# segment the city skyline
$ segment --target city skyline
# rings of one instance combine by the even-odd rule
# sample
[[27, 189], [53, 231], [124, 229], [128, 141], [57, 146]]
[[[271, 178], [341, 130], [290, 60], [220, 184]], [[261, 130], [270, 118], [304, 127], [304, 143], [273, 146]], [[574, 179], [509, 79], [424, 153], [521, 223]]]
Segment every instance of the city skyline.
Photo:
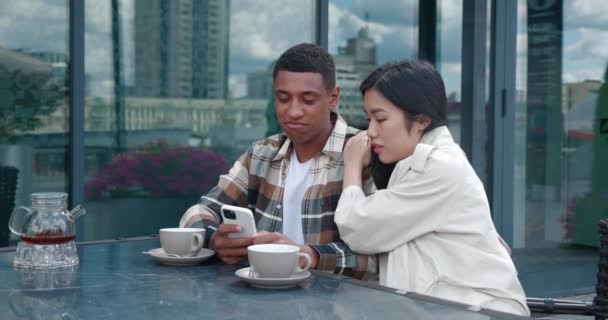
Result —
[[[230, 26], [229, 88], [235, 98], [243, 95], [246, 89], [246, 74], [254, 70], [263, 70], [283, 50], [295, 42], [312, 41], [312, 2], [300, 1], [286, 1], [283, 8], [274, 8], [272, 4], [264, 1], [236, 1], [231, 1]], [[366, 23], [365, 14], [369, 14], [370, 35], [378, 42], [378, 63], [401, 58], [411, 58], [415, 50], [408, 54], [398, 48], [415, 48], [417, 39], [415, 32], [417, 25], [415, 14], [409, 15], [402, 12], [416, 12], [416, 1], [379, 1], [373, 6], [358, 0], [338, 0], [329, 2], [329, 51], [334, 53]], [[564, 39], [563, 82], [572, 82], [601, 79], [608, 54], [608, 47], [602, 45], [608, 41], [608, 17], [601, 14], [608, 3], [601, 1], [569, 1], [564, 3]], [[44, 2], [25, 0], [15, 5], [0, 2], [0, 8], [5, 14], [0, 22], [6, 32], [0, 33], [0, 45], [12, 49], [19, 48], [30, 51], [50, 51], [67, 53], [67, 14], [64, 1], [52, 0]], [[88, 16], [85, 33], [86, 38], [85, 63], [93, 95], [112, 95], [113, 81], [111, 74], [110, 8], [107, 2], [84, 2]], [[439, 35], [442, 40], [442, 52], [439, 68], [446, 81], [447, 92], [460, 91], [460, 38], [461, 26], [460, 9], [450, 1], [441, 1], [442, 31]], [[120, 1], [123, 22], [123, 49], [125, 86], [131, 85], [134, 80], [134, 45], [133, 41], [134, 1]], [[43, 24], [47, 27], [40, 31], [32, 31], [32, 24], [17, 18], [25, 8], [40, 17], [35, 25]], [[526, 63], [523, 58], [526, 51], [526, 35], [520, 24], [518, 35], [518, 64]], [[526, 87], [523, 69], [518, 75], [517, 88]], [[526, 6], [524, 1], [519, 1], [520, 22], [525, 16]], [[262, 12], [261, 18], [255, 16]]]

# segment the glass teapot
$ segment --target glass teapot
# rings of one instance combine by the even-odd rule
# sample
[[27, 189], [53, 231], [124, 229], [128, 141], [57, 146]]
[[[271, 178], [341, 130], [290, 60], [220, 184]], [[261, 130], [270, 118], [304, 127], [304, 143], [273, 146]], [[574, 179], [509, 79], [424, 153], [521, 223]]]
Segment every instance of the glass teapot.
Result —
[[75, 220], [87, 211], [79, 205], [69, 212], [67, 209], [67, 193], [45, 192], [31, 194], [31, 208], [25, 207], [20, 207], [14, 210], [9, 220], [9, 229], [23, 240], [18, 245], [14, 262], [15, 266], [39, 267], [44, 268], [70, 266], [78, 264], [78, 259], [75, 246], [76, 230]]
[[35, 193], [31, 195], [31, 209], [26, 207], [20, 207], [14, 210], [9, 221], [9, 227], [12, 232], [20, 237], [23, 241], [34, 244], [56, 244], [68, 242], [74, 240], [76, 237], [75, 219], [82, 215], [87, 211], [79, 205], [69, 212], [67, 209], [67, 199], [68, 195], [65, 193], [49, 193]]

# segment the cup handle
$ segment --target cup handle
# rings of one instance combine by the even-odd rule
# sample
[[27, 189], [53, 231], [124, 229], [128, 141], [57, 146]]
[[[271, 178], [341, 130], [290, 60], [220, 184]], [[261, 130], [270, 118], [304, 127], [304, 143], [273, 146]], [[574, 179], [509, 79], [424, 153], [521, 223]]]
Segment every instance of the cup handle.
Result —
[[204, 238], [201, 234], [197, 233], [193, 233], [191, 244], [191, 248], [188, 255], [190, 256], [194, 256], [200, 251], [203, 246], [204, 242]]
[[300, 257], [304, 257], [307, 261], [307, 262], [304, 268], [300, 268], [299, 265], [296, 265], [295, 273], [298, 273], [303, 272], [307, 270], [311, 267], [312, 263], [312, 259], [311, 259], [310, 255], [309, 255], [305, 253], [299, 252], [296, 254]]

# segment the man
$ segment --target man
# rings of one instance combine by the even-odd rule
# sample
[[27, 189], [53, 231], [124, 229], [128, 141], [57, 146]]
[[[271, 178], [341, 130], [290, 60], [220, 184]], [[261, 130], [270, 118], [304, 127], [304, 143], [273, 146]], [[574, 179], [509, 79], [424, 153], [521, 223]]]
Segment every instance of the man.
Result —
[[[273, 70], [275, 108], [279, 123], [284, 132], [254, 143], [249, 149], [234, 165], [228, 174], [221, 176], [218, 185], [200, 200], [198, 204], [188, 209], [179, 223], [183, 227], [207, 227], [207, 243], [224, 263], [235, 264], [247, 259], [247, 247], [252, 244], [271, 243], [284, 243], [300, 246], [300, 251], [311, 255], [312, 267], [364, 279], [377, 273], [376, 260], [371, 257], [354, 254], [341, 240], [332, 218], [341, 192], [344, 166], [342, 156], [342, 151], [347, 140], [358, 131], [348, 126], [342, 118], [334, 112], [339, 100], [340, 91], [335, 82], [335, 68], [332, 58], [323, 48], [313, 44], [299, 44], [285, 51], [277, 61]], [[239, 225], [221, 224], [220, 207], [225, 204], [247, 207], [253, 211], [259, 232], [252, 237], [232, 239], [227, 234], [242, 231]], [[371, 179], [368, 179], [367, 188], [372, 186]]]

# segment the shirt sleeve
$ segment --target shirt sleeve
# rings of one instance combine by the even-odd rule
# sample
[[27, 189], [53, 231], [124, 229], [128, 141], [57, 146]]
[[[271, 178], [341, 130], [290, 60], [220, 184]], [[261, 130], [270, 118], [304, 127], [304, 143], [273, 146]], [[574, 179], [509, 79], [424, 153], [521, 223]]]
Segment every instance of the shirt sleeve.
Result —
[[205, 240], [206, 245], [222, 220], [220, 213], [220, 208], [225, 204], [247, 207], [247, 193], [249, 181], [249, 165], [251, 160], [252, 150], [252, 146], [248, 151], [242, 155], [234, 164], [227, 174], [221, 175], [217, 185], [206, 194], [200, 198], [199, 202], [188, 209], [183, 215], [180, 221], [180, 227], [197, 227], [206, 229]]
[[[379, 270], [378, 263], [378, 259], [377, 255], [369, 255], [359, 254], [353, 251], [347, 244], [342, 241], [330, 242], [332, 243], [309, 245], [319, 253], [319, 262], [317, 269], [351, 277], [358, 279], [369, 280], [377, 278]], [[371, 194], [376, 190], [370, 170], [365, 170], [363, 176], [364, 180], [362, 190], [365, 195]]]
[[376, 255], [364, 255], [356, 253], [352, 250], [343, 241], [330, 242], [332, 243], [310, 245], [319, 255], [319, 261], [317, 266], [317, 270], [326, 271], [341, 275], [352, 277], [357, 279], [368, 280], [376, 278], [378, 274], [378, 260]]
[[458, 170], [452, 166], [435, 165], [429, 166], [421, 173], [410, 169], [396, 168], [391, 179], [395, 181], [389, 188], [377, 191], [370, 196], [366, 196], [362, 189], [356, 186], [350, 186], [344, 190], [339, 200], [335, 216], [335, 220], [343, 241], [356, 251], [365, 254], [371, 254], [387, 252], [391, 251], [418, 237], [435, 230], [447, 219], [447, 210], [442, 209], [451, 199], [454, 188], [453, 180]]

